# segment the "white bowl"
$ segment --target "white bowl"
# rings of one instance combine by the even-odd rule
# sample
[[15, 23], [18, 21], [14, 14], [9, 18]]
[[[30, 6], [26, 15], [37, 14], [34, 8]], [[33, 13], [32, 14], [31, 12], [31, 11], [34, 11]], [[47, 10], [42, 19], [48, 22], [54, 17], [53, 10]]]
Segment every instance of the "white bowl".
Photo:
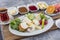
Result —
[[[43, 1], [37, 2], [37, 7], [39, 3], [43, 3], [46, 4], [47, 8], [48, 6], [48, 4], [46, 2]], [[45, 8], [38, 8], [42, 10]]]
[[[26, 5], [20, 5], [22, 6], [17, 6], [18, 11], [20, 14], [24, 14], [29, 12], [29, 11]], [[19, 10], [20, 7], [25, 7], [27, 10], [27, 12], [25, 12], [21, 13]]]
[[60, 14], [60, 12], [59, 12], [55, 14], [54, 13], [52, 14], [48, 14], [45, 9], [45, 14], [46, 14], [50, 16], [55, 16]]
[[[8, 9], [8, 13], [11, 15], [17, 15], [18, 13], [18, 11], [16, 7], [9, 7]], [[10, 13], [11, 10], [15, 10], [17, 12], [13, 14]]]
[[60, 27], [60, 19], [57, 19], [55, 22], [56, 25], [59, 29]]
[[35, 4], [31, 3], [33, 4], [28, 4], [27, 7], [29, 10], [29, 6], [33, 6], [32, 5], [36, 7], [38, 9], [36, 10], [30, 10], [28, 11], [35, 12], [39, 10], [39, 7]]

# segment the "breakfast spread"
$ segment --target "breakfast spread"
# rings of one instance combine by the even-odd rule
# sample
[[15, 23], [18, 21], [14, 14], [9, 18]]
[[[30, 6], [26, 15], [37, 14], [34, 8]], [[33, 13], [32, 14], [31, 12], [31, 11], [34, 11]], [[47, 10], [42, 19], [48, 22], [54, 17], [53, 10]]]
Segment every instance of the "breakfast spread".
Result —
[[[3, 8], [0, 8], [0, 24], [3, 24], [1, 25], [6, 24], [6, 23], [9, 24], [9, 31], [14, 34], [16, 35], [20, 35], [24, 36], [29, 35], [27, 36], [34, 35], [45, 32], [46, 31], [51, 28], [54, 23], [53, 19], [49, 16], [45, 15], [45, 13], [48, 14], [52, 15], [53, 14], [59, 14], [60, 10], [60, 4], [58, 3], [59, 4], [49, 5], [45, 2], [39, 2], [36, 4], [21, 5], [16, 7]], [[18, 14], [18, 15], [17, 16], [17, 14]], [[21, 15], [20, 16], [20, 14], [21, 14]], [[23, 15], [22, 16], [22, 14], [23, 14]], [[12, 17], [11, 18], [11, 16], [12, 16]], [[16, 16], [16, 17], [15, 18], [15, 16]], [[14, 18], [13, 19], [13, 17], [14, 17]], [[5, 23], [4, 24], [4, 22], [5, 22]], [[8, 23], [7, 23], [7, 22], [8, 22]]]
[[[19, 18], [15, 19], [10, 22], [10, 25], [12, 29], [17, 30], [23, 32], [30, 32], [38, 29], [42, 30], [44, 27], [44, 26], [48, 24], [48, 20], [49, 20], [42, 12], [38, 14], [34, 14], [30, 13], [26, 14], [24, 18], [20, 19], [22, 18]], [[39, 16], [39, 20], [35, 18], [38, 16]], [[36, 15], [37, 15], [37, 16], [36, 17]]]

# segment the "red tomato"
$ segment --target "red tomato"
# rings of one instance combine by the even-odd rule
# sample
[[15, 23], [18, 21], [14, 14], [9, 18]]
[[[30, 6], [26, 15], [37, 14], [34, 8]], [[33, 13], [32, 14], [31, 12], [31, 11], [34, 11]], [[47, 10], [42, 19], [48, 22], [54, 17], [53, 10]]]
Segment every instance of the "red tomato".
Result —
[[[47, 25], [48, 21], [46, 20], [45, 19], [44, 25]], [[42, 20], [39, 21], [40, 25], [42, 25]]]
[[53, 12], [58, 13], [60, 11], [57, 9]]

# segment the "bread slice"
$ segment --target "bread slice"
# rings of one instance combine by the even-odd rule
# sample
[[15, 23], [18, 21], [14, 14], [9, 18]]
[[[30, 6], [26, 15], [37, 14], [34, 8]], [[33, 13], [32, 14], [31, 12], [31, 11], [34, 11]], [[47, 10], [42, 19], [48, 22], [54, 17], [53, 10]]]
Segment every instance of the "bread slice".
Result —
[[25, 22], [21, 23], [19, 26], [19, 30], [24, 32], [25, 31], [27, 30], [28, 26]]
[[23, 22], [29, 23], [33, 22], [31, 20], [26, 17], [24, 17]]

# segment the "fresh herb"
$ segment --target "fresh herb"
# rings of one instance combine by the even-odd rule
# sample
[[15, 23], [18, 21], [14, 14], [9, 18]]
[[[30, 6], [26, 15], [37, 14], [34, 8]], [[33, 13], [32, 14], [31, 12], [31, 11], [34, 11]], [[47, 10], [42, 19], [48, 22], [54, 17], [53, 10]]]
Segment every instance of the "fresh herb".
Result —
[[41, 19], [45, 19], [47, 20], [50, 19], [46, 17], [43, 13], [42, 11], [40, 14], [39, 14]]
[[21, 22], [21, 20], [17, 18], [13, 20], [10, 22], [10, 24], [11, 28], [15, 30], [18, 30], [18, 27]]

